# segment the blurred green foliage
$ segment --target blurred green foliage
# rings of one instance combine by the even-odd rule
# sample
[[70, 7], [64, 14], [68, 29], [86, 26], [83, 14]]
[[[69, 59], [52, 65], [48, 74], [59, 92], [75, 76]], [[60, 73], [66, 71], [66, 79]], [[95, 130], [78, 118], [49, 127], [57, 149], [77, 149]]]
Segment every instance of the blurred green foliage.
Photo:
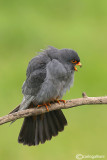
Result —
[[[74, 86], [64, 97], [65, 99], [69, 99], [81, 97], [81, 93], [84, 91], [90, 96], [103, 96], [107, 95], [107, 0], [100, 1], [96, 0], [65, 0], [38, 0], [20, 0], [16, 1], [12, 0], [0, 0], [0, 103], [1, 109], [0, 116], [5, 115], [22, 101], [21, 87], [26, 77], [26, 70], [28, 63], [32, 57], [34, 57], [39, 50], [45, 48], [50, 45], [60, 48], [72, 48], [76, 50], [80, 56], [83, 68], [79, 69], [78, 73], [75, 73], [75, 81]], [[16, 121], [10, 128], [8, 124], [0, 126], [0, 160], [9, 160], [13, 159], [18, 160], [24, 159], [28, 160], [30, 159], [47, 160], [49, 159], [54, 160], [76, 160], [75, 156], [80, 153], [93, 155], [98, 154], [107, 156], [107, 105], [95, 106], [86, 106], [65, 110], [64, 111], [68, 121], [68, 125], [62, 133], [51, 141], [37, 147], [28, 147], [17, 143], [17, 139], [22, 122], [22, 120]]]

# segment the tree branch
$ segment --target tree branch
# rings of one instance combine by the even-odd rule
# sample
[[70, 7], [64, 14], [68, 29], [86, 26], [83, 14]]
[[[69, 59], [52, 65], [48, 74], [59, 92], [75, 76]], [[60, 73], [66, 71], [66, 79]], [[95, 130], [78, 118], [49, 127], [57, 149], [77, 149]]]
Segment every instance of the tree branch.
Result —
[[[60, 104], [56, 103], [50, 105], [52, 106], [47, 108], [49, 108], [49, 111], [60, 109], [66, 109], [75, 107], [85, 105], [90, 105], [94, 104], [92, 105], [99, 104], [107, 104], [107, 96], [103, 97], [89, 97], [85, 94], [87, 93], [82, 93], [83, 98], [73, 99], [71, 100], [67, 100], [65, 104], [62, 101]], [[13, 121], [17, 119], [18, 119], [30, 116], [42, 114], [48, 111], [46, 109], [45, 107], [41, 107], [39, 108], [32, 108], [20, 111], [10, 114], [6, 115], [7, 116], [0, 117], [0, 125], [1, 125], [8, 122]]]

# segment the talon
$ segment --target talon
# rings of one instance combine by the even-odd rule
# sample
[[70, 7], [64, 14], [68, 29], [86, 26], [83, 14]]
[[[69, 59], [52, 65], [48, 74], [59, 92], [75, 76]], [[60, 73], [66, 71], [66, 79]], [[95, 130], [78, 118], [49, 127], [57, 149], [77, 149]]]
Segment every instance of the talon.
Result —
[[49, 106], [51, 106], [51, 104], [49, 103], [46, 104]]
[[60, 100], [55, 101], [60, 104]]
[[38, 105], [37, 107], [39, 107], [37, 108], [41, 107], [45, 105]]
[[65, 105], [66, 101], [67, 100], [60, 100], [61, 103], [62, 101]]
[[63, 102], [65, 105], [66, 101], [64, 100], [54, 100], [54, 102], [56, 102], [60, 104], [60, 102]]
[[60, 105], [60, 100], [53, 100], [53, 103], [59, 103]]
[[45, 106], [48, 112], [49, 112], [48, 106], [45, 104]]
[[45, 106], [48, 112], [49, 112], [49, 110], [47, 105], [51, 106], [51, 104], [49, 103], [45, 104], [42, 104], [37, 106], [38, 108], [44, 106]]

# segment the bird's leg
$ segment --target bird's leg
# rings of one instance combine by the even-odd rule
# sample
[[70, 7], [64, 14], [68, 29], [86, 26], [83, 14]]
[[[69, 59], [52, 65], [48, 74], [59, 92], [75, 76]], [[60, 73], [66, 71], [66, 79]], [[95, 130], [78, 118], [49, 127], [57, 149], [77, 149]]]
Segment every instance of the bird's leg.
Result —
[[52, 99], [52, 101], [51, 99], [52, 103], [56, 103], [56, 102], [60, 104], [60, 101], [57, 99]]
[[65, 105], [66, 101], [67, 100], [60, 100], [57, 99], [53, 101], [56, 102], [60, 104], [60, 102], [63, 102]]
[[60, 104], [60, 100], [57, 99], [57, 100], [54, 101]]
[[49, 112], [48, 106], [52, 106], [51, 105], [50, 103], [44, 103], [42, 104], [37, 106], [38, 108], [44, 106], [45, 106], [48, 112]]
[[65, 105], [66, 101], [67, 100], [59, 100], [59, 101], [64, 103]]
[[51, 106], [51, 104], [49, 103], [46, 104], [49, 106]]

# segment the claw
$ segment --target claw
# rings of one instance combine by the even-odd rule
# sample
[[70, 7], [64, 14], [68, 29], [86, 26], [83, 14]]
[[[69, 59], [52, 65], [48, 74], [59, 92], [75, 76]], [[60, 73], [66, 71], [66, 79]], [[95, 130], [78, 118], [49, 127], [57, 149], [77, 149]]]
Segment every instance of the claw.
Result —
[[46, 104], [49, 106], [51, 106], [51, 104], [49, 103]]
[[54, 100], [54, 102], [56, 102], [60, 104], [60, 102], [63, 102], [65, 105], [66, 101], [64, 100]]
[[48, 112], [49, 112], [48, 105], [51, 106], [51, 104], [50, 103], [44, 104], [46, 103], [42, 104], [37, 106], [38, 108], [44, 106], [45, 106]]
[[45, 106], [48, 112], [49, 112], [48, 106], [45, 104]]
[[37, 108], [41, 107], [45, 105], [38, 105], [37, 107], [39, 107]]
[[59, 100], [59, 101], [64, 103], [65, 105], [66, 101], [67, 100]]
[[60, 104], [60, 100], [56, 100], [56, 102]]

